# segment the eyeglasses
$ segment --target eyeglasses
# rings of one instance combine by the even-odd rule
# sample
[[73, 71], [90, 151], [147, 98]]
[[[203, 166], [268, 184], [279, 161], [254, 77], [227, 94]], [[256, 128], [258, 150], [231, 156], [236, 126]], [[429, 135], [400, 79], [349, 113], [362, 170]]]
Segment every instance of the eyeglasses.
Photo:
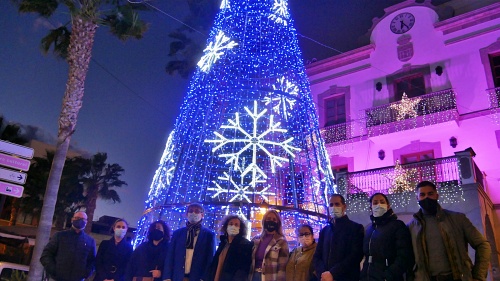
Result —
[[299, 237], [305, 237], [303, 236], [307, 237], [312, 235], [312, 234], [308, 232], [306, 233], [299, 233]]
[[79, 219], [86, 221], [87, 221], [87, 218], [79, 217], [73, 217], [72, 219], [78, 220]]

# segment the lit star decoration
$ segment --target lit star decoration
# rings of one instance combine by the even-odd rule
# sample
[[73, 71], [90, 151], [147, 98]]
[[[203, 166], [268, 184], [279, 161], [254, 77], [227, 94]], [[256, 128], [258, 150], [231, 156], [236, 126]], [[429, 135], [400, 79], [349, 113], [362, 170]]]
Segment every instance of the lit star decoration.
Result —
[[408, 115], [408, 118], [414, 118], [418, 115], [418, 111], [417, 106], [421, 100], [419, 97], [411, 99], [407, 97], [406, 93], [403, 93], [401, 101], [397, 103], [391, 105], [390, 107], [396, 110], [397, 112], [397, 121], [404, 120]]
[[[274, 122], [274, 115], [266, 116], [267, 108], [259, 112], [257, 101], [254, 101], [254, 107], [252, 112], [248, 107], [244, 108], [248, 115], [252, 119], [251, 130], [244, 129], [240, 120], [240, 114], [236, 113], [235, 120], [228, 120], [229, 125], [224, 125], [220, 127], [223, 129], [234, 129], [241, 133], [244, 138], [228, 138], [217, 132], [214, 133], [218, 139], [214, 140], [206, 140], [204, 142], [218, 144], [211, 150], [214, 152], [229, 144], [240, 143], [245, 144], [238, 151], [231, 153], [227, 153], [219, 154], [219, 157], [227, 159], [226, 164], [231, 164], [234, 170], [243, 169], [241, 176], [243, 177], [250, 173], [252, 177], [250, 185], [254, 188], [260, 178], [267, 178], [266, 174], [257, 163], [257, 152], [262, 151], [268, 156], [271, 162], [271, 171], [275, 174], [277, 166], [282, 167], [284, 162], [286, 162], [290, 159], [272, 154], [272, 147], [281, 147], [284, 152], [291, 157], [295, 157], [294, 151], [298, 152], [302, 149], [294, 147], [290, 144], [295, 138], [291, 137], [281, 141], [276, 141], [273, 137], [275, 133], [285, 134], [288, 130], [280, 128], [281, 122]], [[246, 167], [241, 166], [242, 160], [241, 156], [249, 149], [252, 153], [251, 163]], [[263, 131], [259, 133], [259, 118], [269, 118], [269, 126]]]
[[388, 191], [389, 194], [398, 193], [402, 192], [413, 191], [416, 183], [412, 181], [418, 171], [415, 169], [404, 169], [401, 165], [399, 160], [397, 160], [394, 169], [392, 173], [387, 174], [383, 175], [390, 179], [391, 185]]
[[228, 37], [220, 30], [214, 41], [209, 44], [204, 50], [204, 54], [200, 60], [197, 65], [201, 70], [203, 72], [208, 72], [213, 64], [225, 53], [225, 50], [231, 49], [238, 45], [237, 43], [233, 41]]
[[273, 20], [277, 23], [283, 23], [286, 27], [287, 23], [287, 19], [289, 18], [288, 7], [288, 1], [286, 0], [274, 0], [274, 4], [272, 10], [273, 13], [268, 17]]
[[265, 97], [265, 105], [271, 104], [274, 112], [278, 114], [282, 114], [287, 120], [298, 98], [299, 88], [294, 84], [283, 76], [283, 77], [277, 79], [277, 83], [272, 85], [274, 91], [270, 92], [269, 96]]

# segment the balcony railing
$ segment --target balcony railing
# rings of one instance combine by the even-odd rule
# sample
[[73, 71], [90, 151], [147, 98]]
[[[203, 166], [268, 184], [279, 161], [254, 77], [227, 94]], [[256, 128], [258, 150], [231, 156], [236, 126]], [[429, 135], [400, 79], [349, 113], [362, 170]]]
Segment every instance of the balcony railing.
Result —
[[[432, 93], [409, 99], [409, 101], [419, 99], [419, 101], [414, 108], [408, 110], [413, 114], [408, 114], [398, 109], [398, 105], [402, 105], [402, 101], [392, 103], [372, 108], [365, 110], [366, 120], [366, 128], [395, 122], [415, 117], [412, 115], [420, 116], [424, 116], [442, 112], [451, 111], [449, 110], [457, 111], [455, 92], [451, 89], [441, 91]], [[442, 122], [447, 120], [439, 120]]]
[[357, 172], [341, 174], [337, 175], [337, 183], [340, 192], [347, 195], [362, 194], [369, 196], [377, 192], [387, 194], [391, 194], [412, 191], [418, 182], [426, 180], [437, 183], [438, 187], [460, 185], [461, 181], [459, 167], [457, 157], [452, 157], [442, 158], [408, 164], [392, 167], [388, 167]]

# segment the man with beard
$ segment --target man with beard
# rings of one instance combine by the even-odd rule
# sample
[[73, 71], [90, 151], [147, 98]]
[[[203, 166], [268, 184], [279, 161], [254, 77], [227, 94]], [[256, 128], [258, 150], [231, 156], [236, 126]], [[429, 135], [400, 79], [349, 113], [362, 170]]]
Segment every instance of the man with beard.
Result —
[[[464, 214], [444, 209], [437, 202], [439, 195], [435, 184], [428, 181], [421, 181], [416, 188], [418, 201], [420, 208], [408, 225], [411, 233], [416, 265], [414, 272], [416, 281], [447, 281], [470, 280], [486, 280], [491, 252], [489, 243]], [[467, 251], [469, 244], [475, 251], [475, 261], [473, 265]]]
[[53, 235], [44, 249], [41, 256], [40, 261], [44, 267], [49, 276], [49, 280], [64, 281], [81, 281], [90, 276], [93, 270], [95, 261], [96, 249], [95, 240], [84, 232], [87, 221], [87, 217], [86, 213], [81, 211], [75, 213], [71, 220], [73, 226], [68, 230], [59, 232]]

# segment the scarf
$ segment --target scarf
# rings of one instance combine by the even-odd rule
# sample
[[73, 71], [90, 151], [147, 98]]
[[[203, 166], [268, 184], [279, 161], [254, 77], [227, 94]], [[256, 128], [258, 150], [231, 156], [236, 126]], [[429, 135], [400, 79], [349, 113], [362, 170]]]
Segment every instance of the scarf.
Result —
[[197, 235], [197, 233], [201, 228], [202, 219], [200, 221], [196, 223], [194, 223], [186, 222], [187, 230], [186, 249], [194, 249], [194, 240]]

